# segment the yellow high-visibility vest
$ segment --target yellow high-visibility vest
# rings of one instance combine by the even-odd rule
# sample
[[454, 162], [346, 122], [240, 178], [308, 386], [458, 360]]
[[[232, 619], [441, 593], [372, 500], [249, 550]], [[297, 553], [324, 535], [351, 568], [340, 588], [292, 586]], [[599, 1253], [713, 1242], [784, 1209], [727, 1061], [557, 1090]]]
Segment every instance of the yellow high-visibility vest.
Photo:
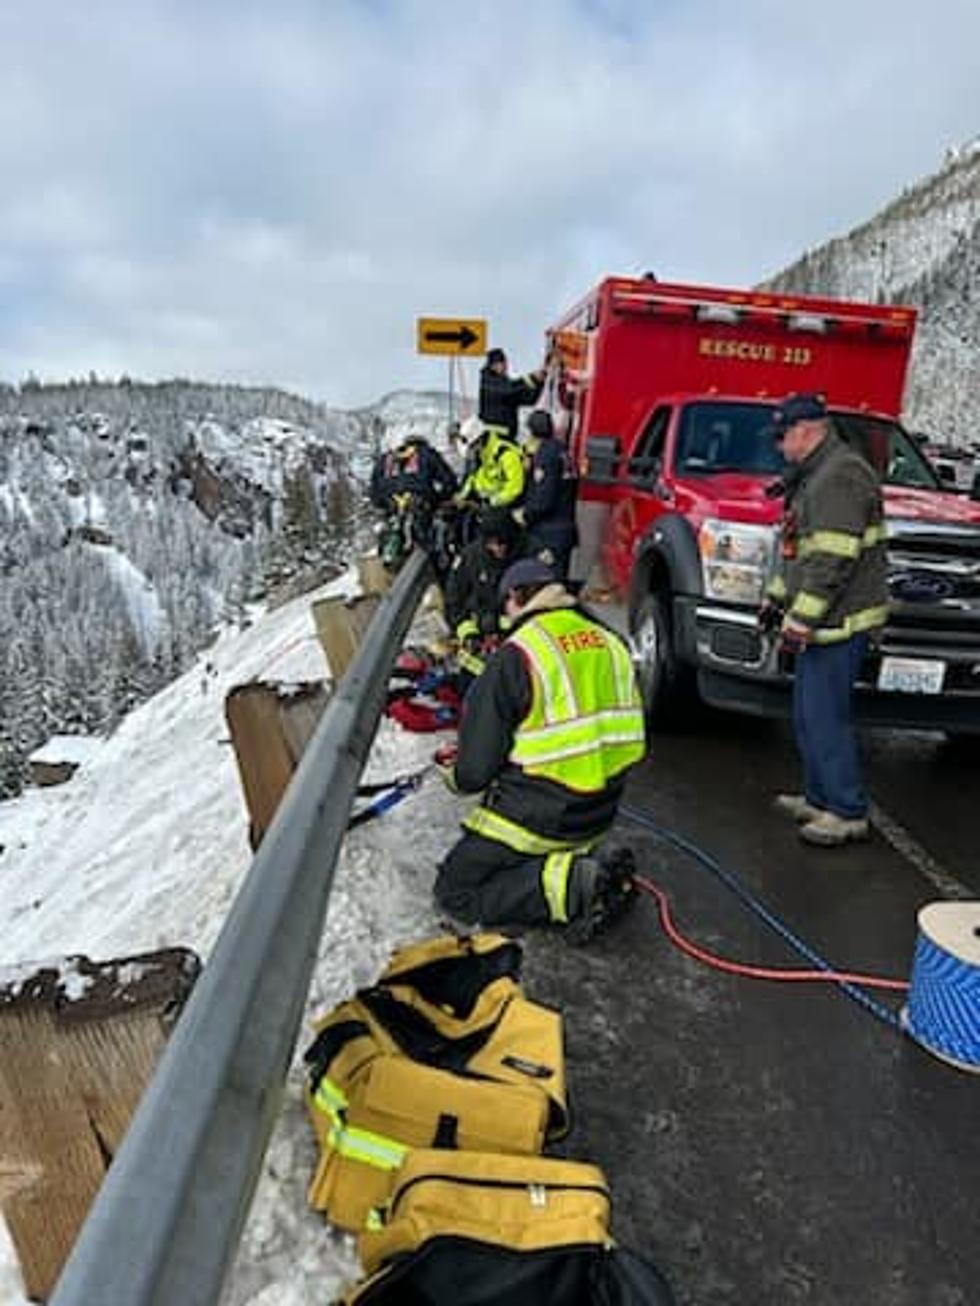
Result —
[[551, 779], [577, 792], [600, 792], [609, 781], [640, 760], [645, 752], [645, 728], [642, 704], [629, 653], [618, 637], [571, 608], [561, 608], [537, 614], [523, 623], [507, 642], [521, 649], [529, 669], [533, 696], [530, 710], [517, 729], [508, 760], [530, 775]]

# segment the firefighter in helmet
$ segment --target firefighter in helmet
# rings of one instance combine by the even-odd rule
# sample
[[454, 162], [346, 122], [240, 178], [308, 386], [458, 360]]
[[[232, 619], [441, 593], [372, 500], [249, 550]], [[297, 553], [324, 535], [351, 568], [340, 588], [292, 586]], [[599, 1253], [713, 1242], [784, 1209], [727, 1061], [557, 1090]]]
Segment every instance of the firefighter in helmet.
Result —
[[[433, 520], [436, 509], [451, 499], [459, 487], [456, 476], [440, 453], [420, 435], [412, 434], [377, 455], [372, 472], [369, 493], [371, 504], [385, 515], [386, 521], [383, 536], [389, 543], [386, 565], [397, 563], [415, 544], [428, 550], [432, 543]], [[399, 541], [398, 547], [389, 541]]]

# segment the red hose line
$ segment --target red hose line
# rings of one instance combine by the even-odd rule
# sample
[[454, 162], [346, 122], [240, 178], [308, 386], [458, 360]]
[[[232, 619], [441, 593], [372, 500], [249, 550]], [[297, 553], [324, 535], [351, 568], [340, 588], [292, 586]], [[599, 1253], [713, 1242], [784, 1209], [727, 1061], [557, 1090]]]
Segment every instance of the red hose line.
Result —
[[666, 892], [646, 877], [635, 877], [635, 883], [656, 900], [663, 930], [672, 943], [687, 955], [719, 971], [747, 978], [766, 980], [796, 982], [846, 982], [872, 988], [905, 991], [910, 987], [908, 981], [870, 976], [851, 972], [762, 967], [729, 960], [700, 947], [681, 934], [673, 921]]

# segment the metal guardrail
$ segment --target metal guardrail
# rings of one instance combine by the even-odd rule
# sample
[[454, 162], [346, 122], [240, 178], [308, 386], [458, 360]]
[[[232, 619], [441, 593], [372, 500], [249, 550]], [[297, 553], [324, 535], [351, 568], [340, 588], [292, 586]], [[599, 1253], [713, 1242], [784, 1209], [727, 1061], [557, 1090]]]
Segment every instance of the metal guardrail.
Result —
[[332, 698], [253, 861], [204, 970], [174, 1032], [51, 1298], [52, 1306], [208, 1306], [216, 1301], [239, 1239], [279, 1107], [316, 958], [337, 858], [358, 783], [377, 726], [392, 665], [429, 577], [428, 559], [416, 552], [377, 611], [356, 658]]

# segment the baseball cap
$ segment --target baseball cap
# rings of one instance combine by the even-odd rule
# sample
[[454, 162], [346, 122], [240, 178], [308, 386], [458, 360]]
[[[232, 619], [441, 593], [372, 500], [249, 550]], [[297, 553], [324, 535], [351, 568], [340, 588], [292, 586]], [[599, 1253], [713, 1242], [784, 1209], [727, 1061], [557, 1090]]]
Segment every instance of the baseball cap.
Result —
[[502, 348], [496, 347], [491, 349], [487, 352], [486, 361], [488, 365], [498, 364], [507, 362], [505, 351]]
[[826, 418], [828, 414], [823, 397], [815, 393], [796, 393], [788, 396], [773, 412], [766, 432], [772, 439], [779, 440], [784, 436], [787, 430], [800, 421], [817, 420]]
[[509, 566], [502, 576], [498, 588], [498, 600], [502, 605], [511, 591], [527, 587], [539, 587], [554, 581], [555, 577], [552, 568], [538, 558], [531, 557], [518, 560]]

